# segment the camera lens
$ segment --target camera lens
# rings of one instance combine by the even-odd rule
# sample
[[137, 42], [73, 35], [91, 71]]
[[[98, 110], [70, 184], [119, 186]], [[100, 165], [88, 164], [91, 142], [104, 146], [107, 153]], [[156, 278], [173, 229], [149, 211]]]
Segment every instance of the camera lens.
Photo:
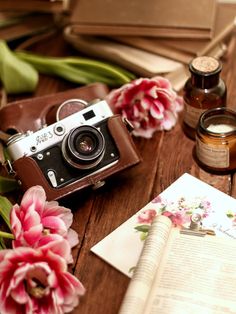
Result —
[[96, 146], [96, 143], [93, 138], [87, 135], [82, 135], [77, 141], [76, 145], [77, 151], [78, 151], [85, 154], [88, 153], [92, 152]]
[[69, 164], [76, 168], [83, 169], [89, 169], [95, 167], [102, 159], [104, 155], [105, 147], [105, 141], [103, 136], [101, 132], [96, 128], [92, 126], [82, 126], [72, 130], [64, 139], [62, 145], [62, 152], [65, 159]]

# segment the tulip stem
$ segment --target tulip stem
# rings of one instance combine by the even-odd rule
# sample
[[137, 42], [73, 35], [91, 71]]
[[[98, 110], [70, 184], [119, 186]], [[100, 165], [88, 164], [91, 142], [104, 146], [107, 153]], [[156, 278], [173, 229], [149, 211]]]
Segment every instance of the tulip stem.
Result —
[[13, 239], [14, 239], [14, 238], [13, 234], [6, 232], [0, 231], [0, 237], [4, 238]]

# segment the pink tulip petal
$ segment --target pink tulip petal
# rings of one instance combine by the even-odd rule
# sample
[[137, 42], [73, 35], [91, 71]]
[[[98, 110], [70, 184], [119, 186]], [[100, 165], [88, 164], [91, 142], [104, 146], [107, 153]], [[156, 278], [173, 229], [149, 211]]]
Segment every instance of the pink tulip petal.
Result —
[[42, 222], [41, 221], [39, 214], [35, 211], [31, 210], [32, 211], [28, 211], [25, 215], [23, 223], [24, 229], [26, 231], [30, 230], [30, 228], [35, 227], [33, 226], [38, 225]]
[[60, 286], [62, 290], [64, 297], [64, 302], [67, 303], [71, 303], [74, 293], [77, 293], [78, 295], [82, 295], [85, 293], [85, 289], [78, 279], [72, 275], [68, 273], [64, 273], [60, 278]]
[[161, 104], [159, 105], [161, 106], [157, 106], [155, 102], [155, 105], [154, 102], [150, 109], [150, 113], [153, 118], [158, 119], [158, 120], [163, 119], [163, 108]]
[[149, 97], [145, 97], [145, 95], [140, 101], [140, 102], [142, 109], [147, 110], [149, 110], [152, 105], [153, 99]]
[[35, 186], [30, 188], [25, 192], [25, 193], [22, 199], [21, 204], [22, 207], [26, 208], [33, 204], [38, 209], [39, 213], [42, 207], [43, 208], [44, 205], [46, 200], [46, 196], [45, 192], [41, 186]]
[[24, 232], [24, 238], [26, 242], [27, 242], [29, 246], [34, 247], [37, 242], [40, 238], [42, 233], [43, 228], [42, 224], [40, 224], [33, 227], [28, 231]]
[[44, 235], [43, 238], [42, 236], [38, 242], [37, 247], [39, 247], [47, 245], [47, 244], [52, 242], [55, 241], [62, 241], [64, 239], [61, 235], [57, 234], [47, 234], [49, 235]]
[[18, 219], [17, 211], [19, 211], [19, 207], [16, 203], [16, 205], [14, 205], [11, 211], [10, 216], [10, 221], [12, 230], [15, 237], [18, 237], [20, 234], [22, 229], [21, 227], [21, 223], [19, 217]]
[[79, 242], [78, 233], [74, 230], [70, 228], [68, 231], [67, 238], [67, 239], [69, 243], [71, 248], [76, 247], [74, 246], [78, 245]]
[[57, 202], [48, 202], [43, 212], [42, 217], [49, 216], [56, 216], [63, 220], [67, 228], [68, 229], [71, 225], [73, 221], [73, 216], [70, 209], [69, 209], [65, 207], [59, 206]]
[[[9, 249], [5, 249], [7, 250], [0, 250], [0, 263], [2, 262], [7, 254], [12, 251]], [[0, 269], [1, 267], [1, 263], [0, 265]], [[1, 276], [1, 271], [0, 274]]]
[[20, 304], [23, 304], [27, 302], [29, 298], [28, 294], [26, 293], [24, 284], [23, 282], [17, 286], [14, 290], [12, 290], [10, 294], [11, 296], [14, 300], [16, 302]]
[[171, 89], [171, 85], [169, 80], [160, 76], [157, 76], [152, 79], [157, 83], [157, 85], [160, 87], [166, 89]]
[[169, 130], [176, 124], [176, 120], [177, 118], [171, 113], [173, 112], [167, 112], [166, 111], [165, 116], [162, 122], [163, 129], [168, 130]]
[[49, 285], [53, 288], [56, 288], [58, 285], [59, 284], [58, 279], [55, 272], [51, 272], [48, 276], [48, 281]]
[[156, 99], [158, 96], [157, 90], [156, 86], [152, 86], [146, 93], [148, 93], [146, 94], [152, 97], [150, 98]]
[[40, 239], [38, 248], [39, 247], [45, 252], [51, 251], [55, 254], [53, 255], [58, 255], [60, 256], [69, 263], [73, 262], [71, 254], [71, 248], [69, 242], [59, 235], [57, 234], [51, 234]]
[[22, 310], [21, 312], [21, 308], [19, 305], [16, 309], [15, 302], [9, 298], [7, 298], [7, 299], [3, 304], [1, 301], [0, 306], [0, 312], [3, 314], [18, 314], [22, 313], [23, 314]]
[[53, 232], [55, 231], [60, 234], [66, 234], [67, 232], [67, 228], [63, 220], [56, 216], [47, 216], [43, 218], [42, 219], [42, 223], [44, 227], [45, 228], [51, 230]]

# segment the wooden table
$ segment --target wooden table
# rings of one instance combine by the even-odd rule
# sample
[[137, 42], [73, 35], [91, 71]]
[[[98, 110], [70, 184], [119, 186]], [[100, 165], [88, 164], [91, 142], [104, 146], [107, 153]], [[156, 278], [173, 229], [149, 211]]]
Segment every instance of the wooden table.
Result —
[[[126, 220], [167, 187], [180, 176], [186, 172], [195, 176], [226, 193], [236, 198], [235, 174], [218, 176], [210, 174], [199, 168], [193, 159], [192, 152], [195, 143], [183, 134], [180, 120], [174, 129], [168, 132], [157, 132], [152, 139], [134, 138], [135, 142], [141, 154], [143, 160], [140, 164], [113, 176], [108, 179], [104, 187], [95, 191], [87, 189], [75, 194], [63, 204], [72, 209], [74, 214], [73, 228], [79, 233], [80, 243], [73, 253], [75, 263], [72, 269], [74, 273], [82, 282], [87, 290], [78, 307], [72, 313], [95, 314], [113, 314], [117, 313], [129, 282], [128, 278], [90, 252], [90, 248]], [[234, 36], [230, 43], [229, 51], [223, 62], [222, 76], [225, 80], [228, 90], [228, 106], [236, 110], [236, 36]], [[33, 51], [53, 56], [65, 56], [79, 54], [74, 49], [64, 42], [60, 35], [50, 40], [40, 42], [32, 47]], [[45, 76], [40, 76], [40, 83], [34, 96], [50, 94], [78, 86], [59, 79]]]

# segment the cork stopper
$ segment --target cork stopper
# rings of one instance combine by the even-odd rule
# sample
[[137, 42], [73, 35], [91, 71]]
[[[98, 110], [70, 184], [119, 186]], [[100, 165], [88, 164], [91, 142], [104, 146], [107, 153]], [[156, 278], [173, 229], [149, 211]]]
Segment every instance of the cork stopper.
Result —
[[201, 56], [192, 60], [191, 64], [190, 65], [190, 70], [192, 70], [194, 72], [202, 73], [203, 75], [206, 74], [213, 74], [221, 70], [221, 66], [219, 61], [216, 59], [212, 57], [205, 56]]
[[195, 87], [200, 88], [206, 89], [211, 88], [217, 85], [219, 81], [220, 77], [219, 76], [222, 69], [222, 65], [220, 61], [212, 57], [204, 56], [194, 58], [189, 65], [189, 69], [192, 75], [191, 74], [191, 79], [192, 83]]

